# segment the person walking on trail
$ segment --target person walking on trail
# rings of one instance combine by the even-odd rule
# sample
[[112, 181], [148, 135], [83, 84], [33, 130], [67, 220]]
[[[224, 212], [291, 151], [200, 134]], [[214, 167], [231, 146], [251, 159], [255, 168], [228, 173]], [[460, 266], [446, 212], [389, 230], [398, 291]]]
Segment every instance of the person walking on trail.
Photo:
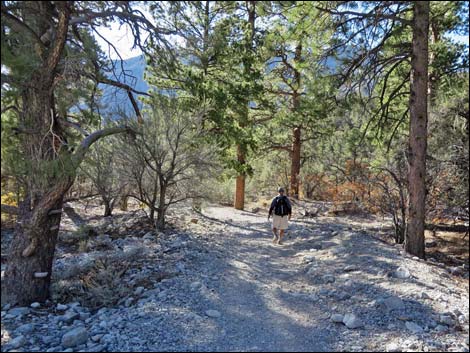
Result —
[[[273, 239], [273, 243], [282, 244], [282, 238], [286, 229], [288, 228], [288, 222], [291, 218], [292, 209], [290, 201], [287, 196], [284, 195], [284, 190], [281, 186], [278, 190], [279, 195], [275, 197], [272, 201], [269, 211], [268, 218], [268, 222], [270, 218], [273, 215], [272, 225]], [[279, 230], [279, 236], [278, 238], [277, 230]]]

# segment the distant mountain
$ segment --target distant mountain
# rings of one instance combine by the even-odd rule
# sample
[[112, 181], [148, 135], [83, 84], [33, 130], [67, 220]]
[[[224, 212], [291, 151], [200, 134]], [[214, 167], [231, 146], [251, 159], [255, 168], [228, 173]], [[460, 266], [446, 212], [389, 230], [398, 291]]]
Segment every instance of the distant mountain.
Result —
[[[100, 103], [100, 107], [103, 117], [113, 120], [126, 116], [131, 117], [135, 116], [135, 112], [128, 96], [127, 91], [110, 85], [101, 84], [97, 87], [103, 91], [103, 95]], [[149, 86], [144, 79], [144, 74], [146, 66], [146, 62], [143, 55], [123, 60], [121, 66], [121, 61], [113, 61], [114, 69], [112, 74], [108, 76], [109, 78], [126, 84], [138, 91], [146, 92], [149, 90]], [[142, 103], [137, 100], [138, 95], [134, 94], [139, 106], [142, 107]]]
[[[135, 112], [133, 107], [125, 90], [109, 85], [101, 84], [97, 87], [103, 91], [103, 95], [100, 104], [100, 111], [102, 116], [106, 119], [115, 121], [127, 117], [131, 118], [135, 116]], [[108, 76], [109, 78], [126, 84], [138, 91], [148, 92], [149, 86], [144, 79], [144, 74], [146, 67], [146, 58], [142, 55], [121, 61], [113, 61], [114, 69], [114, 73]], [[339, 62], [332, 57], [327, 59], [324, 65], [326, 71], [330, 73], [336, 70]], [[267, 64], [267, 72], [269, 72], [277, 65], [272, 62]], [[137, 99], [139, 95], [134, 94], [140, 109], [143, 104]]]

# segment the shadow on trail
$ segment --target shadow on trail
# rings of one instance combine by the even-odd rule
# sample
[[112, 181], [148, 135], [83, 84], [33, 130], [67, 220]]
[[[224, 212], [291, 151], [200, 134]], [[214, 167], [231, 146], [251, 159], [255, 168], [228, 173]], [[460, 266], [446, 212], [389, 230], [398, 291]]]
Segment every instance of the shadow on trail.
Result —
[[[172, 329], [182, 335], [185, 349], [191, 351], [339, 351], [347, 349], [354, 341], [364, 350], [383, 351], [392, 337], [415, 337], [404, 325], [408, 319], [425, 328], [432, 315], [438, 315], [424, 300], [417, 299], [401, 288], [403, 284], [415, 282], [422, 287], [426, 284], [413, 278], [399, 280], [385, 276], [398, 267], [400, 256], [395, 249], [363, 234], [344, 235], [352, 230], [346, 225], [315, 223], [307, 227], [293, 223], [284, 246], [271, 245], [271, 232], [257, 229], [269, 227], [266, 222], [260, 222], [256, 219], [248, 220], [249, 226], [200, 214], [205, 220], [239, 229], [223, 240], [224, 256], [217, 257], [220, 281], [210, 292], [195, 292], [196, 302], [203, 303], [206, 308], [215, 309], [221, 313], [220, 318], [208, 318], [200, 311], [194, 313], [204, 317], [209, 324], [200, 326], [195, 322], [193, 329], [188, 329], [175, 322]], [[350, 330], [342, 324], [333, 323], [329, 318], [331, 313], [347, 314], [354, 311], [367, 325], [360, 329]], [[309, 252], [314, 244], [321, 244], [320, 251], [341, 248], [326, 259], [303, 264], [295, 255], [304, 252], [315, 257], [316, 252]], [[399, 297], [403, 302], [402, 308], [389, 312], [379, 301], [390, 297]], [[324, 230], [333, 228], [341, 233], [337, 237]], [[325, 281], [325, 274], [334, 276], [333, 283]], [[357, 265], [356, 271], [345, 271], [346, 266]], [[397, 281], [392, 290], [382, 284]], [[308, 271], [313, 265], [316, 270]]]

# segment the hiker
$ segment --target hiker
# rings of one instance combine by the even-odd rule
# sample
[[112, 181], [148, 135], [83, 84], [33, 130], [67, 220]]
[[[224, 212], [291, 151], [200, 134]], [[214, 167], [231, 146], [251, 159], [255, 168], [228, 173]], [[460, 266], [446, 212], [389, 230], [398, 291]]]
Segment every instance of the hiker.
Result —
[[[291, 218], [292, 207], [290, 201], [287, 196], [284, 195], [284, 190], [281, 186], [278, 190], [279, 195], [273, 199], [269, 210], [268, 219], [269, 220], [274, 210], [273, 220], [272, 223], [273, 239], [273, 243], [282, 244], [282, 237], [284, 236], [284, 232], [288, 226], [288, 222]], [[278, 238], [277, 231], [279, 228], [279, 240]]]

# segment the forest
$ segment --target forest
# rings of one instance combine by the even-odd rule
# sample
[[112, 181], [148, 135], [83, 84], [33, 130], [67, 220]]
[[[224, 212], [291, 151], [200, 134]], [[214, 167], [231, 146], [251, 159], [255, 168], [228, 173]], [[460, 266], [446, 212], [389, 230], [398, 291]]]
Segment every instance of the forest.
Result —
[[[147, 259], [135, 252], [129, 259], [96, 261], [80, 273], [80, 290], [62, 286], [64, 251], [74, 248], [71, 257], [91, 251], [96, 244], [109, 250], [126, 248], [117, 243], [136, 237], [149, 248], [170, 242], [172, 235], [186, 232], [205, 239], [199, 254], [218, 245], [243, 262], [242, 252], [257, 264], [264, 255], [256, 237], [264, 236], [270, 246], [271, 229], [267, 219], [269, 206], [279, 187], [283, 187], [292, 204], [293, 216], [284, 247], [273, 248], [270, 256], [292, 258], [304, 234], [312, 234], [304, 240], [324, 251], [329, 242], [311, 240], [327, 232], [347, 237], [338, 246], [349, 241], [365, 251], [383, 243], [401, 253], [393, 262], [414, 261], [422, 267], [403, 266], [396, 269], [397, 278], [410, 278], [409, 268], [427, 277], [431, 264], [439, 264], [449, 279], [458, 281], [463, 301], [468, 300], [469, 228], [469, 1], [1, 1], [1, 209], [2, 229], [2, 350], [28, 347], [25, 338], [8, 341], [4, 336], [3, 317], [17, 306], [36, 309], [71, 300], [97, 310], [117, 304], [129, 308], [138, 295], [130, 284], [128, 294], [118, 280], [130, 274], [133, 261]], [[243, 344], [211, 346], [214, 350], [311, 349], [315, 346], [269, 346], [254, 340], [255, 348]], [[456, 305], [461, 314], [435, 314], [451, 317], [468, 336], [468, 304]], [[118, 44], [102, 33], [104, 28], [119, 28], [132, 40]], [[147, 261], [169, 266], [164, 256], [174, 255], [176, 239], [169, 250], [159, 249]], [[96, 348], [87, 336], [82, 343], [66, 343], [70, 332], [61, 337], [61, 348]], [[241, 232], [239, 244], [229, 237], [233, 225], [251, 228], [251, 241]], [[346, 252], [332, 255], [363, 268], [362, 257]], [[380, 244], [361, 236], [374, 221], [380, 226], [369, 231], [380, 233]], [[197, 350], [200, 346], [151, 346], [140, 349]], [[354, 346], [335, 346], [326, 342], [323, 350], [355, 350]], [[124, 57], [123, 46], [141, 53], [134, 58]], [[337, 286], [329, 278], [325, 275], [315, 285]], [[339, 320], [349, 329], [356, 321], [346, 315]], [[152, 284], [171, 282], [162, 271]], [[385, 342], [373, 347], [361, 346], [359, 350], [384, 350]], [[101, 350], [122, 350], [126, 346], [107, 344]], [[460, 348], [468, 349], [468, 340], [454, 337]], [[221, 312], [208, 310], [206, 316], [218, 319]], [[400, 320], [415, 334], [411, 319]], [[190, 255], [176, 272], [184, 274]], [[148, 290], [147, 284], [135, 285], [139, 293]], [[222, 259], [207, 255], [213, 266]], [[430, 347], [445, 350], [456, 345]], [[72, 340], [83, 337], [75, 331]], [[112, 237], [102, 244], [103, 235]], [[146, 280], [157, 274], [153, 269]]]

